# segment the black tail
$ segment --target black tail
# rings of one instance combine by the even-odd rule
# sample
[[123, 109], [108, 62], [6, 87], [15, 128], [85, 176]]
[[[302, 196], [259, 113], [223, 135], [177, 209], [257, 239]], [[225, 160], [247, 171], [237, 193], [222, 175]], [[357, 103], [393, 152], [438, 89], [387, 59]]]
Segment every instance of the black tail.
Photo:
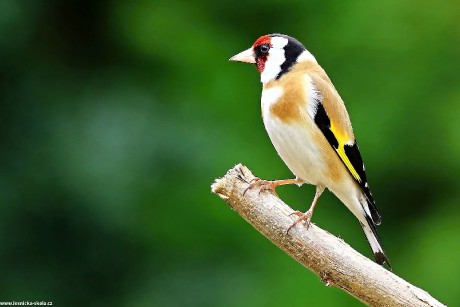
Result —
[[374, 254], [375, 262], [383, 266], [384, 266], [385, 262], [390, 270], [392, 269], [390, 262], [385, 253], [382, 247], [381, 242], [374, 224], [371, 217], [364, 211], [364, 213], [367, 223], [365, 224], [361, 223], [364, 232], [368, 240], [370, 246]]

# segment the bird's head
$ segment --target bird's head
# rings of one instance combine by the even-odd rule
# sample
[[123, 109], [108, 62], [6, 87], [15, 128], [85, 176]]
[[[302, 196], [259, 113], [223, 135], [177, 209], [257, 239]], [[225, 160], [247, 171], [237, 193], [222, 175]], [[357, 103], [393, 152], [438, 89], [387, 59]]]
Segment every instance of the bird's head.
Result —
[[296, 63], [302, 60], [312, 60], [316, 62], [315, 58], [310, 54], [300, 42], [293, 38], [282, 34], [268, 34], [270, 35], [265, 35], [256, 40], [254, 44], [249, 49], [245, 50], [230, 58], [230, 61], [237, 61], [256, 64], [257, 68], [261, 75], [261, 82], [266, 83], [272, 80], [280, 78], [287, 71]]

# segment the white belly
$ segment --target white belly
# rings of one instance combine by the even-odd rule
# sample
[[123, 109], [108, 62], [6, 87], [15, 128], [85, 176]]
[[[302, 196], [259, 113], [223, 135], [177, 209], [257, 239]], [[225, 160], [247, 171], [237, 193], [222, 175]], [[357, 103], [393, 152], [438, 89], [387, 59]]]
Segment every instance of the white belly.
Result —
[[358, 218], [362, 217], [361, 212], [362, 208], [358, 199], [362, 193], [359, 187], [348, 173], [345, 167], [327, 141], [321, 134], [316, 125], [308, 113], [307, 102], [304, 109], [299, 110], [300, 116], [304, 120], [288, 121], [290, 120], [283, 121], [278, 117], [270, 112], [270, 108], [274, 105], [283, 94], [282, 88], [278, 87], [263, 90], [262, 97], [262, 111], [264, 124], [271, 141], [279, 155], [294, 175], [299, 179], [306, 183], [317, 185], [319, 184], [331, 190]]
[[[322, 152], [315, 144], [312, 137], [305, 128], [297, 125], [285, 124], [275, 117], [263, 116], [264, 124], [271, 141], [279, 155], [294, 175], [306, 183], [327, 185], [327, 179], [325, 175], [325, 169], [326, 165], [322, 156]], [[269, 112], [263, 112], [266, 114]]]

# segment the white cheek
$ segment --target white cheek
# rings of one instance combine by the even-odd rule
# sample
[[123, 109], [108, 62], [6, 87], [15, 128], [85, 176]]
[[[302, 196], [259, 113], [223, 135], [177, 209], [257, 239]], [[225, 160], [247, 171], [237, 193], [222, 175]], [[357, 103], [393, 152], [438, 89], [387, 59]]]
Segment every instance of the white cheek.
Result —
[[281, 65], [285, 62], [286, 58], [285, 57], [285, 53], [283, 48], [288, 44], [288, 39], [281, 37], [273, 37], [271, 41], [272, 47], [270, 51], [270, 54], [265, 64], [265, 68], [261, 74], [261, 82], [266, 83], [276, 78], [276, 77], [281, 71]]
[[285, 60], [284, 49], [272, 49], [265, 64], [265, 67], [261, 75], [261, 81], [262, 83], [266, 83], [275, 78], [281, 71], [281, 66], [284, 62]]

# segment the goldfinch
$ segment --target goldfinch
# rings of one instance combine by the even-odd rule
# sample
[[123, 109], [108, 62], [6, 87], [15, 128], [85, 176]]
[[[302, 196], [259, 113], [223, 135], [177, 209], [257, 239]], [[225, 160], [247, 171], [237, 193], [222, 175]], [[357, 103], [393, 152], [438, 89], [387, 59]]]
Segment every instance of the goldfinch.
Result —
[[377, 263], [383, 266], [385, 262], [391, 270], [389, 261], [381, 245], [375, 226], [381, 224], [381, 218], [378, 212], [366, 178], [365, 169], [358, 146], [353, 133], [351, 122], [343, 101], [328, 76], [312, 54], [297, 39], [281, 34], [271, 34], [260, 37], [250, 48], [235, 55], [229, 60], [255, 64], [260, 74], [263, 87], [261, 99], [262, 118], [270, 139], [279, 155], [296, 178], [287, 180], [265, 181], [264, 185], [273, 190], [279, 185], [292, 184], [302, 185], [304, 183], [316, 185], [316, 193], [310, 208], [306, 213], [294, 212], [299, 217], [289, 229], [304, 220], [308, 226], [318, 199], [326, 187], [336, 195], [358, 219], [368, 240]]

